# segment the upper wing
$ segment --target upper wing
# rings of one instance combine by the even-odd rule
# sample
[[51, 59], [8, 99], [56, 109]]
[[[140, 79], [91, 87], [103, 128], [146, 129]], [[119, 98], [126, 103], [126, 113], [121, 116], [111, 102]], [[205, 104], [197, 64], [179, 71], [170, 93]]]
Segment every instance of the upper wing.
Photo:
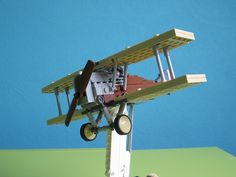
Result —
[[163, 48], [168, 47], [169, 49], [170, 50], [178, 47], [190, 42], [191, 41], [195, 39], [193, 33], [177, 29], [173, 29], [169, 31], [153, 37], [145, 41], [133, 46], [126, 49], [117, 53], [98, 62], [97, 69], [104, 68], [108, 68], [113, 66], [113, 60], [116, 60], [118, 66], [122, 66], [125, 64], [130, 64], [138, 62], [146, 59], [153, 56], [153, 46], [154, 48], [157, 44], [161, 54], [163, 52]]
[[43, 88], [42, 87], [42, 92], [45, 93], [53, 93], [55, 92], [55, 88], [58, 88], [59, 93], [60, 92], [64, 92], [66, 88], [72, 89], [74, 87], [73, 84], [74, 79], [76, 75], [77, 75], [81, 72], [83, 71], [81, 70], [79, 70], [75, 72], [54, 82], [52, 82], [52, 83], [48, 85]]
[[[101, 70], [99, 69], [109, 68], [113, 66], [113, 60], [115, 60], [116, 61], [118, 66], [122, 66], [125, 64], [130, 64], [138, 62], [146, 59], [153, 56], [153, 50], [152, 48], [158, 44], [160, 52], [163, 52], [163, 48], [168, 46], [170, 48], [168, 49], [173, 49], [185, 44], [193, 40], [194, 40], [194, 35], [193, 33], [177, 29], [173, 29], [169, 31], [153, 37], [145, 41], [133, 46], [126, 49], [106, 58], [105, 58], [95, 64], [97, 64], [94, 70]], [[61, 92], [65, 91], [66, 88], [70, 88], [69, 89], [73, 88], [73, 80], [76, 75], [83, 70], [79, 70], [67, 76], [48, 85], [42, 89], [43, 94], [44, 93], [54, 93], [56, 87]]]
[[153, 99], [159, 96], [165, 95], [188, 87], [202, 83], [207, 81], [206, 79], [206, 75], [204, 74], [189, 74], [169, 81], [163, 82], [157, 85], [132, 93], [119, 97], [116, 98], [115, 101], [126, 100], [127, 100], [128, 103], [138, 103]]

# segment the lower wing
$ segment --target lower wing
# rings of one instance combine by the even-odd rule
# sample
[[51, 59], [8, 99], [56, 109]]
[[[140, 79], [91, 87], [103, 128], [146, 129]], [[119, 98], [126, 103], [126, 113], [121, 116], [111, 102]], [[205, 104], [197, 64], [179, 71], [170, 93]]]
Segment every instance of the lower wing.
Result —
[[[168, 93], [172, 93], [185, 88], [207, 82], [206, 75], [204, 74], [188, 74], [181, 77], [175, 79], [160, 83], [160, 84], [143, 89], [144, 90], [139, 90], [135, 92], [131, 93], [115, 98], [114, 102], [118, 104], [119, 102], [123, 102], [125, 99], [125, 102], [130, 103], [139, 103], [154, 99], [155, 98], [163, 95], [167, 95]], [[59, 124], [63, 124], [65, 120], [67, 114], [63, 114], [63, 115], [53, 118], [47, 121], [47, 124], [50, 125]], [[75, 111], [73, 115], [72, 120], [73, 121], [87, 117], [85, 113], [87, 111], [84, 109], [80, 109]], [[97, 114], [96, 110], [93, 114]]]
[[[66, 118], [67, 114], [63, 114], [63, 115], [53, 118], [47, 121], [47, 125], [61, 124], [64, 123]], [[86, 114], [82, 114], [83, 111], [84, 113], [84, 109], [78, 109], [80, 110], [76, 110], [73, 115], [72, 120], [72, 121], [84, 118], [86, 117]]]

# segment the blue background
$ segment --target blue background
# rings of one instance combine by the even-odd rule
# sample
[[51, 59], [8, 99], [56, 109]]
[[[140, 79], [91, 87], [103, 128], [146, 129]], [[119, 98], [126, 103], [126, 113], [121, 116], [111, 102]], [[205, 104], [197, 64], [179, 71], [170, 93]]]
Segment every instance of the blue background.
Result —
[[[207, 0], [201, 1], [193, 0], [171, 1], [167, 0], [163, 1], [92, 1], [26, 1], [0, 0], [0, 119], [0, 149], [30, 148], [78, 148], [105, 147], [105, 133], [101, 133], [96, 141], [89, 143], [84, 142], [79, 135], [79, 128], [86, 120], [74, 122], [69, 128], [62, 126], [46, 126], [46, 120], [57, 115], [56, 103], [53, 95], [41, 94], [41, 88], [54, 80], [82, 68], [88, 59], [92, 58], [97, 61], [116, 52], [149, 38], [156, 34], [176, 28], [194, 32], [196, 36], [196, 41], [171, 52], [176, 74], [178, 76], [188, 73], [207, 73], [208, 83], [167, 96], [161, 97], [155, 100], [135, 107], [134, 134], [133, 149], [145, 149], [217, 146], [236, 155], [236, 118], [235, 114], [236, 90], [236, 71], [235, 46], [236, 34], [235, 30], [236, 24], [236, 1], [224, 0], [211, 1]], [[143, 62], [130, 66], [130, 73], [138, 74], [150, 79], [155, 79], [157, 74], [155, 59], [151, 58]], [[62, 110], [67, 111], [67, 107], [65, 103]]]

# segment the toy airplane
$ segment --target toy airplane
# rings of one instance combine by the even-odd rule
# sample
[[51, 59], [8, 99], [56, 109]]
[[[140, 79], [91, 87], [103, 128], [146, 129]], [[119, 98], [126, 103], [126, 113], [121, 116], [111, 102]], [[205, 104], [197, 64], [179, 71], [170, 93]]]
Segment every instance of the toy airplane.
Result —
[[[65, 77], [50, 84], [42, 89], [42, 93], [55, 93], [59, 112], [59, 116], [47, 121], [48, 125], [64, 123], [69, 127], [70, 122], [81, 118], [88, 117], [89, 122], [81, 126], [80, 133], [82, 138], [86, 141], [90, 141], [94, 140], [99, 132], [109, 129], [114, 130], [114, 128], [119, 135], [128, 135], [132, 128], [132, 123], [127, 115], [122, 114], [123, 111], [126, 104], [135, 104], [151, 100], [159, 96], [168, 94], [184, 88], [206, 82], [206, 78], [205, 74], [189, 74], [176, 78], [174, 72], [169, 53], [169, 51], [173, 49], [188, 43], [194, 39], [194, 34], [183, 30], [174, 29], [151, 38], [134, 46], [128, 48], [118, 53], [97, 62], [89, 60], [83, 69], [75, 72]], [[128, 74], [128, 65], [142, 61], [151, 57], [155, 55], [160, 75], [158, 79], [154, 80], [147, 80], [136, 75], [132, 75]], [[62, 114], [59, 98], [59, 92], [64, 92], [66, 93], [69, 109], [67, 114]], [[164, 71], [160, 56], [163, 52], [168, 64], [168, 69]], [[113, 120], [109, 111], [119, 105], [119, 110], [115, 119]], [[73, 99], [70, 104], [69, 91], [73, 87], [75, 91]], [[98, 126], [103, 116], [106, 117], [107, 125], [103, 126]], [[76, 109], [77, 105], [82, 107], [80, 109]]]

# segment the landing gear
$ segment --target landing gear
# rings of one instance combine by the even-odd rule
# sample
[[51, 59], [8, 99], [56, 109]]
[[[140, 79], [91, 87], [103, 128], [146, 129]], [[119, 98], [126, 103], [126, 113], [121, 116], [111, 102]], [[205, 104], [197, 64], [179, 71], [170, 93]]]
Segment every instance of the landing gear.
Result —
[[88, 141], [92, 141], [96, 139], [98, 132], [103, 131], [109, 130], [107, 129], [113, 130], [115, 129], [118, 134], [121, 135], [126, 135], [130, 133], [132, 128], [132, 124], [131, 121], [127, 115], [123, 114], [119, 114], [115, 119], [113, 123], [113, 120], [112, 123], [105, 126], [100, 127], [96, 126], [95, 128], [92, 124], [93, 123], [87, 123], [82, 125], [80, 129], [80, 134], [83, 140]]
[[114, 123], [114, 127], [117, 133], [121, 135], [125, 135], [129, 134], [132, 128], [132, 124], [131, 121], [127, 115], [121, 114], [122, 115], [118, 115], [115, 119]]
[[93, 128], [91, 123], [85, 123], [87, 124], [83, 124], [80, 129], [80, 134], [83, 140], [88, 141], [94, 141], [92, 140], [96, 139], [97, 135], [97, 133], [91, 129], [93, 129]]

